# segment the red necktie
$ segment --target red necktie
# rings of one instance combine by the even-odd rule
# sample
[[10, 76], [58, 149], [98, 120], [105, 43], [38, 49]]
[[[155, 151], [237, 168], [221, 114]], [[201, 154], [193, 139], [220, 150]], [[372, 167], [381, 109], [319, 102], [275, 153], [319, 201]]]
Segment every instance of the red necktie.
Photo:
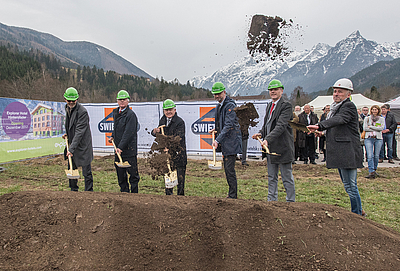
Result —
[[269, 116], [271, 116], [273, 110], [275, 105], [275, 103], [272, 103], [271, 110], [270, 108]]

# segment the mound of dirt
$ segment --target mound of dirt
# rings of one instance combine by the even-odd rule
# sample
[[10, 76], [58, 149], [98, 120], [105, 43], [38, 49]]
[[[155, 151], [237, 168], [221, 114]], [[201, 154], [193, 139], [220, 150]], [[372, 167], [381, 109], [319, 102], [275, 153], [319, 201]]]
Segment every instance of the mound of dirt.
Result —
[[0, 270], [400, 270], [400, 234], [388, 228], [335, 206], [305, 203], [263, 202], [251, 200], [241, 200], [117, 193], [63, 192], [36, 191], [6, 194], [0, 197]]

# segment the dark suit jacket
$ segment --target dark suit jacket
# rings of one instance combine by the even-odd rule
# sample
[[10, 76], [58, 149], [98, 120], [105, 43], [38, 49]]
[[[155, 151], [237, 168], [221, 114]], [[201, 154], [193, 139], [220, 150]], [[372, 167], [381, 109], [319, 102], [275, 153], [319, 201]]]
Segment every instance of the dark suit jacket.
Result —
[[69, 150], [73, 155], [73, 160], [78, 167], [89, 165], [93, 159], [92, 137], [90, 127], [89, 120], [89, 116], [86, 109], [78, 102], [77, 102], [75, 107], [72, 111], [71, 115], [68, 114], [67, 104], [65, 108], [66, 114], [65, 128], [68, 139], [69, 145]]
[[346, 99], [329, 119], [319, 122], [319, 129], [321, 131], [326, 130], [326, 166], [329, 168], [343, 168], [348, 169], [363, 168], [362, 159], [363, 159], [362, 148], [360, 139], [358, 115], [356, 107], [349, 99]]
[[125, 110], [119, 113], [119, 107], [113, 110], [114, 125], [114, 129], [112, 133], [116, 147], [122, 150], [121, 157], [126, 158], [137, 156], [137, 136], [138, 120], [136, 115], [128, 106]]
[[[187, 163], [186, 143], [185, 134], [185, 121], [176, 114], [171, 118], [171, 122], [169, 126], [164, 127], [164, 134], [171, 136], [171, 135], [180, 137], [180, 145], [181, 149], [173, 151], [174, 150], [169, 150], [173, 164], [173, 168], [178, 167], [184, 167]], [[167, 119], [164, 114], [159, 121], [159, 126], [167, 124]], [[150, 133], [154, 136], [157, 136], [153, 131]]]
[[268, 142], [268, 147], [270, 152], [274, 152], [281, 155], [280, 156], [270, 155], [267, 159], [271, 159], [271, 163], [277, 164], [290, 163], [294, 161], [294, 155], [293, 132], [291, 127], [288, 122], [293, 119], [292, 107], [290, 103], [282, 97], [281, 97], [274, 110], [270, 119], [271, 129], [270, 133], [267, 133], [268, 118], [268, 114], [271, 108], [272, 102], [268, 104], [266, 110], [266, 114], [264, 118], [264, 123], [262, 128], [260, 131], [262, 138]]

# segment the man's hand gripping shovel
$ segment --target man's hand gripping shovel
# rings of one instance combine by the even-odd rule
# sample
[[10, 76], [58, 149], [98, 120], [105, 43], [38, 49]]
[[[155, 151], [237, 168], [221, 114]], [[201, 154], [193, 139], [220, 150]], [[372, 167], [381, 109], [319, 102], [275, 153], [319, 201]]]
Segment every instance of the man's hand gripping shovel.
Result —
[[[222, 165], [221, 161], [216, 161], [216, 151], [213, 145], [213, 159], [211, 162], [209, 159], [208, 164], [209, 169], [218, 170], [222, 169]], [[211, 132], [212, 136], [212, 144], [215, 140], [215, 132], [216, 132], [215, 130]]]
[[113, 139], [111, 139], [111, 141], [114, 147], [116, 153], [119, 159], [119, 162], [115, 162], [115, 163], [118, 167], [125, 168], [131, 167], [131, 166], [127, 161], [123, 162], [121, 155], [117, 152], [117, 149]]
[[272, 153], [270, 152], [268, 147], [264, 145], [263, 144], [263, 143], [260, 137], [258, 136], [257, 138], [261, 145], [264, 149], [265, 153], [272, 155], [280, 156], [280, 154], [274, 153]]
[[[78, 170], [77, 169], [73, 170], [72, 160], [71, 156], [68, 156], [69, 166], [70, 169], [66, 169], [65, 172], [67, 176], [68, 179], [79, 179], [80, 175]], [[67, 150], [67, 154], [69, 152], [69, 148], [68, 139], [65, 135], [66, 146]]]
[[[178, 179], [177, 172], [176, 170], [172, 171], [170, 165], [169, 159], [167, 157], [167, 164], [169, 172], [164, 175], [165, 185], [166, 188], [172, 188], [178, 185]], [[165, 125], [160, 125], [162, 126], [157, 127], [161, 129], [161, 134], [164, 135], [164, 129]]]

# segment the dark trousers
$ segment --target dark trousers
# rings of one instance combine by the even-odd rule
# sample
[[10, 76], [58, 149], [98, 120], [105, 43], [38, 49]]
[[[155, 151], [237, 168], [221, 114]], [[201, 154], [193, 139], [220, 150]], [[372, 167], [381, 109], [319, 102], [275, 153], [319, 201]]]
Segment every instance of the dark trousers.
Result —
[[232, 198], [236, 199], [237, 197], [237, 182], [235, 169], [235, 165], [236, 155], [227, 155], [229, 156], [224, 156], [223, 160], [225, 173], [227, 180], [228, 185], [229, 187], [228, 198]]
[[[176, 168], [178, 177], [177, 194], [177, 195], [181, 195], [184, 196], [184, 188], [185, 180], [186, 164], [185, 166], [179, 167]], [[166, 195], [173, 195], [173, 188], [166, 188], [165, 191]]]
[[303, 157], [306, 162], [308, 157], [311, 163], [315, 161], [315, 138], [313, 134], [309, 135], [306, 135], [305, 142], [305, 148], [303, 148]]
[[241, 162], [244, 163], [246, 162], [247, 150], [248, 143], [248, 139], [242, 139], [242, 151]]
[[326, 150], [325, 148], [326, 136], [321, 136], [319, 139], [319, 149], [323, 151], [324, 159], [326, 159]]
[[297, 139], [296, 141], [294, 141], [295, 158], [295, 160], [299, 159], [301, 156], [300, 150]]
[[[85, 191], [93, 191], [93, 179], [91, 167], [91, 166], [90, 162], [88, 165], [84, 166], [82, 166], [82, 175], [84, 176], [85, 186]], [[73, 191], [78, 191], [79, 189], [78, 183], [78, 179], [69, 179], [69, 186], [72, 192]], [[77, 167], [75, 164], [73, 158], [72, 161], [73, 170], [77, 169]], [[68, 162], [68, 169], [70, 169], [70, 166]]]
[[[118, 179], [118, 183], [120, 187], [120, 192], [125, 192], [138, 193], [138, 184], [140, 179], [138, 171], [137, 162], [137, 156], [133, 156], [135, 157], [123, 158], [123, 162], [127, 161], [131, 166], [131, 167], [126, 168], [118, 167], [116, 163], [115, 166]], [[116, 162], [120, 162], [117, 156], [116, 155]], [[129, 184], [128, 183], [128, 174], [130, 175], [129, 178]], [[129, 185], [130, 183], [131, 188], [129, 190]]]
[[393, 158], [398, 158], [397, 153], [397, 144], [396, 133], [394, 133], [393, 141], [392, 154]]

